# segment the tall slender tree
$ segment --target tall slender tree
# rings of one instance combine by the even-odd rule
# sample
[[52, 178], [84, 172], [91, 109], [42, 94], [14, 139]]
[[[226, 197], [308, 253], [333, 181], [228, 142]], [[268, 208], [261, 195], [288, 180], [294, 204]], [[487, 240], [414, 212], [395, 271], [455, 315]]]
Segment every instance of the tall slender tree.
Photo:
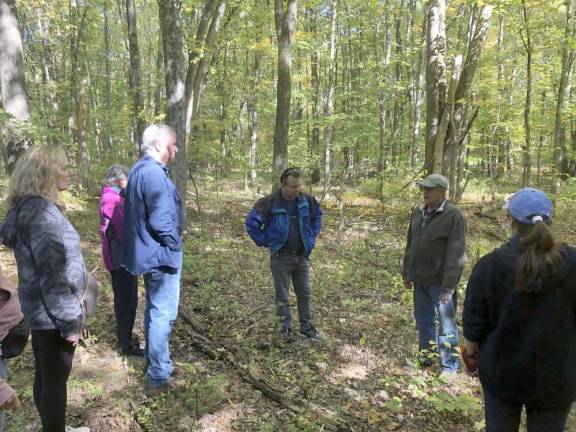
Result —
[[279, 173], [288, 166], [288, 148], [290, 121], [291, 87], [292, 75], [292, 47], [293, 37], [296, 29], [297, 7], [297, 0], [275, 0], [275, 26], [278, 45], [277, 70], [278, 77], [277, 82], [277, 97], [272, 168], [275, 181], [279, 177]]
[[136, 9], [134, 0], [126, 0], [126, 11], [128, 34], [130, 60], [129, 77], [129, 81], [132, 99], [134, 124], [135, 124], [134, 134], [135, 154], [139, 153], [139, 143], [144, 131], [145, 123], [143, 116], [144, 106], [144, 91], [142, 85], [142, 79], [140, 53], [137, 28], [137, 20]]
[[11, 173], [18, 157], [31, 145], [31, 141], [27, 138], [25, 131], [29, 123], [30, 113], [26, 85], [23, 54], [22, 41], [18, 25], [16, 6], [14, 0], [0, 0], [0, 82], [2, 93], [2, 103], [4, 111], [11, 116], [5, 128], [5, 137], [4, 160], [7, 173]]

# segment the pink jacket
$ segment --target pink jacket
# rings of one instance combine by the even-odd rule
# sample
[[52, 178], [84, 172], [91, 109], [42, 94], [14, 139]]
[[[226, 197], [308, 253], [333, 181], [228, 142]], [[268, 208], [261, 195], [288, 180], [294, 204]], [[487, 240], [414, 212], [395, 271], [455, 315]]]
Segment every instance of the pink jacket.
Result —
[[[23, 319], [23, 315], [21, 309], [16, 287], [6, 278], [5, 278], [0, 271], [0, 341], [8, 334], [9, 330]], [[0, 406], [10, 399], [16, 393], [5, 380], [0, 379]]]
[[[110, 271], [120, 268], [120, 262], [115, 257], [116, 253], [115, 249], [119, 248], [122, 234], [122, 224], [124, 216], [124, 198], [115, 188], [108, 186], [104, 186], [102, 190], [99, 213], [100, 215], [100, 225], [99, 229], [102, 247], [102, 253], [106, 268]], [[109, 238], [111, 233], [106, 234], [111, 223], [113, 230], [113, 238]]]

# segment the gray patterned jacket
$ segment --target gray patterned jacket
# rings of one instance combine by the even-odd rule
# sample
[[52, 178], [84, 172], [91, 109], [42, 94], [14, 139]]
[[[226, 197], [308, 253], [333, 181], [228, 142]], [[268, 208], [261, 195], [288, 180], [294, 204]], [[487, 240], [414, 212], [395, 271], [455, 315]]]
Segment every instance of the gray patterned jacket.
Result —
[[85, 287], [85, 268], [78, 233], [57, 206], [49, 200], [35, 196], [21, 197], [6, 216], [5, 220], [0, 225], [0, 241], [8, 247], [14, 249], [19, 279], [18, 289], [23, 313], [28, 320], [33, 330], [41, 330], [58, 329], [63, 338], [79, 333], [81, 329], [82, 317], [81, 301]]

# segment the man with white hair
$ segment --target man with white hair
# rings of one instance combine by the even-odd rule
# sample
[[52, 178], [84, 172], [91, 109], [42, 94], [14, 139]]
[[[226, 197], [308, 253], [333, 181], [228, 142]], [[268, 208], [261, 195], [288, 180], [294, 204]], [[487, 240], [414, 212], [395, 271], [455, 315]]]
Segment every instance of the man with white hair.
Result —
[[[402, 273], [405, 288], [413, 290], [414, 313], [419, 335], [420, 362], [422, 367], [432, 366], [432, 360], [438, 352], [444, 378], [452, 379], [458, 369], [459, 363], [456, 351], [458, 340], [458, 330], [456, 322], [457, 288], [466, 261], [466, 222], [460, 210], [446, 200], [446, 194], [448, 187], [448, 180], [440, 174], [431, 174], [419, 183], [423, 203], [413, 210], [408, 231]], [[436, 315], [440, 328], [436, 328]]]
[[130, 171], [125, 197], [125, 216], [123, 224], [124, 245], [122, 266], [134, 275], [143, 275], [146, 290], [145, 329], [148, 388], [151, 394], [172, 388], [170, 377], [173, 369], [169, 349], [169, 339], [178, 310], [180, 287], [180, 275], [182, 263], [182, 235], [181, 202], [176, 188], [168, 176], [167, 164], [174, 158], [178, 150], [175, 131], [170, 127], [162, 124], [154, 124], [147, 127], [143, 134], [141, 149], [144, 154]]

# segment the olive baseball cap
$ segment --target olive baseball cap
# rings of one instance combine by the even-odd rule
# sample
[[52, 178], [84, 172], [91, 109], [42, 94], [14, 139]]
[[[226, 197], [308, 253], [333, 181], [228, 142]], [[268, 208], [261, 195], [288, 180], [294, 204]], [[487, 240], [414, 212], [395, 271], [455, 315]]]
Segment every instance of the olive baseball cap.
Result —
[[448, 180], [443, 176], [439, 174], [430, 174], [419, 183], [420, 186], [428, 188], [434, 188], [439, 187], [444, 189], [448, 189]]

